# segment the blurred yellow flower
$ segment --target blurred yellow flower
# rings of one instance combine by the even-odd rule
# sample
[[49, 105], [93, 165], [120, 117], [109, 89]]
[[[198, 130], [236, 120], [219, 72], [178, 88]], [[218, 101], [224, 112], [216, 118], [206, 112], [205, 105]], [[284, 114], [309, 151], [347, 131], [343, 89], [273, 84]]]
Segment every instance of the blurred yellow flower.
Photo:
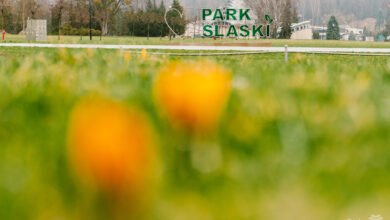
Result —
[[142, 60], [146, 60], [148, 58], [148, 54], [146, 49], [142, 49], [141, 52], [141, 58]]
[[89, 97], [81, 100], [75, 107], [71, 115], [68, 133], [69, 143], [69, 154], [71, 162], [76, 172], [81, 179], [103, 191], [115, 195], [130, 194], [135, 197], [144, 191], [152, 173], [155, 155], [154, 142], [150, 123], [144, 114], [137, 109], [128, 107], [123, 104], [103, 98], [95, 97]]
[[155, 81], [154, 88], [154, 95], [156, 103], [160, 109], [170, 120], [173, 124], [187, 130], [201, 133], [210, 131], [215, 128], [222, 113], [229, 97], [231, 89], [231, 73], [215, 63], [204, 61], [199, 61], [197, 62], [174, 62], [170, 63], [161, 69]]
[[91, 48], [87, 48], [86, 51], [87, 56], [89, 57], [93, 57], [95, 53], [95, 50]]
[[131, 53], [129, 52], [124, 52], [123, 55], [124, 60], [126, 63], [130, 62], [131, 58]]

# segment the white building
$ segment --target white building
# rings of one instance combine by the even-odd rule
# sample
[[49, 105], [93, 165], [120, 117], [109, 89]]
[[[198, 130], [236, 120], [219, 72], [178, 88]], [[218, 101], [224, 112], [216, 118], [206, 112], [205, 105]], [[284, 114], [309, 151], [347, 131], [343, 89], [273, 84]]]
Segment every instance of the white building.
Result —
[[353, 28], [347, 25], [340, 25], [340, 31], [341, 39], [344, 40], [349, 40], [364, 41], [364, 30], [360, 28]]
[[[365, 37], [364, 34], [364, 30], [359, 28], [351, 28], [350, 26], [346, 25], [341, 25], [339, 26], [340, 30], [340, 34], [341, 40], [345, 40], [346, 41], [350, 40], [363, 41], [367, 38], [368, 38], [369, 41], [373, 39], [372, 38]], [[321, 40], [326, 40], [326, 37], [327, 27], [321, 26], [312, 26], [313, 32], [318, 32]]]
[[[311, 25], [311, 21], [310, 20], [306, 20], [308, 21], [305, 21], [297, 23], [293, 23], [291, 26], [292, 34], [290, 38], [290, 39], [297, 40], [309, 40], [313, 38], [313, 29]], [[277, 31], [279, 35], [282, 29], [280, 26]]]
[[296, 40], [308, 40], [313, 38], [313, 31], [310, 20], [309, 20], [298, 23], [293, 23], [291, 26], [292, 32], [291, 39]]
[[312, 26], [313, 33], [314, 32], [320, 33], [319, 34], [319, 39], [322, 40], [326, 40], [326, 37], [327, 27], [323, 26]]
[[203, 36], [203, 26], [202, 22], [198, 21], [193, 21], [195, 22], [188, 23], [186, 26], [186, 31], [185, 29], [184, 37], [189, 38], [198, 38]]

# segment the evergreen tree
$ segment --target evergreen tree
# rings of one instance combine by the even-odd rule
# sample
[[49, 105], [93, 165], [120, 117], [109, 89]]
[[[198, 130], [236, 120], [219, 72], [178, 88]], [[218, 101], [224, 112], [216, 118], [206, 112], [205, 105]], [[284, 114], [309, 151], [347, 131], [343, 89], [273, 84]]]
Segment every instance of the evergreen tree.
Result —
[[156, 13], [157, 11], [157, 9], [156, 0], [153, 0], [153, 9]]
[[[127, 24], [131, 34], [135, 36], [163, 37], [169, 35], [169, 30], [165, 22], [164, 17], [165, 11], [165, 6], [163, 1], [161, 1], [158, 9], [155, 5], [155, 1], [149, 0], [146, 5], [145, 10], [138, 10], [137, 12], [133, 12], [128, 16], [128, 20]], [[172, 15], [170, 14], [168, 18], [175, 14], [172, 11]]]
[[372, 32], [370, 31], [368, 31], [370, 30], [366, 28], [368, 27], [364, 27], [363, 31], [363, 35], [366, 36], [372, 36]]
[[160, 14], [164, 15], [166, 11], [165, 5], [163, 0], [161, 0], [160, 5], [158, 9], [158, 10]]
[[385, 21], [385, 18], [383, 13], [382, 10], [379, 10], [379, 11], [376, 18], [376, 29], [379, 31], [383, 29]]
[[161, 37], [166, 36], [169, 34], [169, 29], [166, 24], [165, 21], [164, 16], [166, 12], [166, 8], [163, 0], [161, 0], [160, 4], [157, 10], [158, 16], [159, 14], [159, 25], [160, 35]]
[[320, 33], [316, 31], [314, 31], [313, 34], [312, 38], [316, 40], [320, 39], [321, 37], [320, 38]]
[[335, 17], [336, 16], [331, 16], [330, 21], [329, 19], [326, 35], [327, 40], [340, 40], [340, 32], [338, 23]]
[[387, 13], [386, 18], [384, 22], [385, 23], [384, 28], [385, 30], [384, 31], [387, 37], [388, 35], [389, 37], [390, 31], [390, 4], [389, 7], [387, 9]]
[[0, 5], [0, 32], [3, 30], [5, 30], [10, 33], [12, 32], [12, 25], [13, 15], [12, 15], [10, 6], [6, 5], [4, 3]]
[[348, 38], [349, 41], [355, 41], [356, 39], [356, 35], [352, 32], [350, 32]]
[[180, 11], [183, 16], [181, 18], [180, 15], [175, 11], [173, 9], [171, 13], [170, 11], [170, 16], [168, 17], [171, 17], [170, 22], [170, 24], [173, 24], [173, 27], [172, 27], [177, 34], [180, 35], [184, 34], [186, 25], [185, 21], [184, 10], [179, 1], [180, 0], [173, 0], [172, 7], [173, 8], [178, 9], [176, 10]]
[[153, 5], [152, 1], [151, 0], [147, 0], [146, 7], [146, 12], [152, 12], [154, 8]]
[[283, 14], [281, 20], [281, 31], [279, 34], [279, 38], [284, 39], [290, 39], [292, 34], [291, 23], [292, 25], [293, 19], [293, 10], [294, 10], [292, 6], [291, 0], [287, 0], [284, 6], [283, 10]]
[[294, 5], [292, 11], [292, 23], [299, 23], [300, 21], [300, 20], [297, 7], [298, 6]]
[[182, 13], [184, 13], [184, 10], [179, 1], [180, 0], [173, 0], [172, 7], [173, 8], [177, 9], [178, 10]]
[[63, 16], [63, 10], [65, 7], [65, 1], [61, 0], [60, 0], [56, 2], [56, 3], [51, 9], [51, 26], [52, 28], [48, 31], [53, 34], [58, 34], [59, 32], [60, 26], [62, 25], [61, 22]]

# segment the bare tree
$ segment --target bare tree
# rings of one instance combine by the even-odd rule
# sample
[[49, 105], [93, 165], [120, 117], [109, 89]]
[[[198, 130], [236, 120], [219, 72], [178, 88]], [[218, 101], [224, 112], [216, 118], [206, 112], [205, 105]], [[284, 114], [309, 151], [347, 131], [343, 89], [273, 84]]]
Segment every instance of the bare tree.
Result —
[[264, 18], [266, 14], [272, 17], [274, 21], [273, 20], [272, 29], [273, 37], [276, 37], [277, 29], [280, 27], [282, 18], [283, 11], [283, 7], [285, 0], [244, 0], [248, 7], [252, 8], [254, 11], [260, 22], [266, 22]]
[[26, 13], [24, 14], [28, 15], [26, 16], [33, 19], [36, 18], [36, 17], [41, 6], [40, 5], [37, 0], [21, 0], [24, 1], [24, 9]]
[[10, 8], [9, 1], [7, 0], [0, 0], [0, 7], [1, 21], [0, 26], [1, 24], [0, 31], [4, 29], [5, 27], [5, 16], [7, 12]]
[[283, 5], [284, 0], [244, 0], [248, 7], [252, 8], [254, 11], [259, 20], [260, 20], [264, 21], [264, 17], [265, 15], [269, 15], [274, 18], [276, 22], [280, 21]]
[[132, 0], [95, 0], [94, 3], [100, 19], [102, 33], [103, 35], [107, 35], [108, 31], [108, 24], [109, 20], [115, 16], [121, 8], [130, 5], [131, 1]]
[[42, 5], [39, 4], [37, 0], [11, 0], [12, 3], [15, 7], [18, 14], [18, 16], [17, 16], [22, 22], [22, 30], [25, 30], [26, 26], [26, 22], [27, 18], [29, 18], [33, 19], [42, 14], [40, 14], [40, 10], [44, 10], [42, 6]]

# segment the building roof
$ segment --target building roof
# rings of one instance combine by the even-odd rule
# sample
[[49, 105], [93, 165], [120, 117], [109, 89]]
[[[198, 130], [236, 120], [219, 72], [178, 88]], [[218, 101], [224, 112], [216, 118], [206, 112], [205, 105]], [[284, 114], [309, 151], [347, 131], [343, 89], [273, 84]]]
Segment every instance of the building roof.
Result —
[[[291, 28], [293, 31], [294, 32], [301, 30], [312, 28], [311, 25], [311, 20], [307, 20], [302, 22], [297, 23], [293, 23], [291, 24]], [[280, 33], [282, 29], [280, 26], [277, 30], [278, 33]]]
[[309, 20], [307, 20], [302, 22], [296, 23], [292, 23], [291, 28], [293, 28], [305, 25], [311, 25], [311, 21]]

